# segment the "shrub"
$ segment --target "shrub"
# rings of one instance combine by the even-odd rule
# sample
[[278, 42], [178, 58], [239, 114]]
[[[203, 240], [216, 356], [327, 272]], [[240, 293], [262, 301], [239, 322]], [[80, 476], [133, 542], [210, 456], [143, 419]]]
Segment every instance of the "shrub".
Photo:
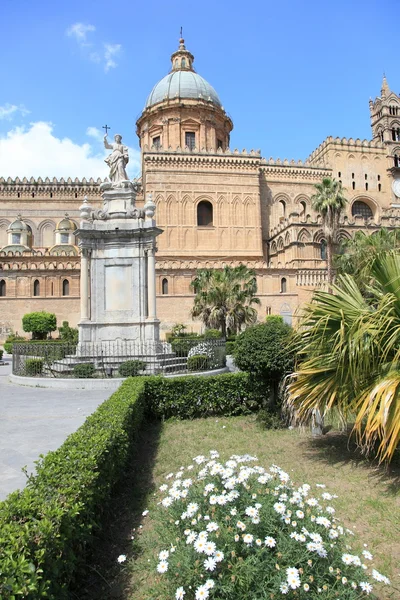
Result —
[[144, 371], [146, 368], [146, 362], [139, 360], [128, 360], [120, 365], [118, 371], [121, 377], [134, 377], [139, 375], [140, 371]]
[[73, 370], [73, 376], [77, 378], [91, 378], [94, 376], [95, 372], [95, 365], [92, 363], [80, 363], [82, 364], [78, 364], [74, 365]]
[[27, 340], [23, 337], [16, 334], [9, 334], [6, 339], [5, 343], [3, 344], [4, 348], [4, 351], [9, 354], [12, 354], [12, 347], [14, 342], [24, 342]]
[[284, 426], [284, 424], [280, 414], [271, 411], [266, 409], [261, 409], [257, 415], [257, 421], [263, 429], [269, 430], [273, 430], [282, 429]]
[[58, 328], [59, 333], [61, 341], [70, 343], [77, 344], [79, 340], [79, 332], [77, 328], [70, 327], [68, 321], [63, 321], [62, 326]]
[[389, 585], [389, 579], [363, 564], [373, 557], [366, 549], [360, 556], [349, 553], [351, 531], [345, 529], [334, 515], [335, 511], [332, 506], [335, 496], [309, 484], [295, 485], [288, 474], [274, 464], [268, 470], [257, 464], [255, 457], [234, 455], [226, 462], [219, 461], [219, 452], [211, 451], [208, 456], [196, 456], [186, 471], [183, 467], [171, 481], [169, 476], [158, 495], [156, 513], [159, 524], [158, 533], [162, 542], [154, 568], [156, 581], [161, 577], [158, 590], [153, 588], [152, 596], [162, 600], [173, 598], [213, 598], [232, 600], [271, 598], [294, 598], [359, 600], [373, 589], [367, 580], [371, 577]]
[[179, 337], [181, 338], [176, 338], [172, 340], [171, 344], [172, 350], [178, 357], [184, 357], [188, 356], [189, 352], [196, 344], [199, 338], [197, 337]]
[[204, 339], [222, 339], [222, 332], [217, 329], [206, 329], [206, 331], [204, 333]]
[[234, 356], [236, 366], [240, 369], [248, 372], [269, 382], [271, 393], [270, 400], [272, 404], [276, 403], [279, 383], [283, 376], [292, 371], [294, 362], [293, 351], [288, 345], [292, 332], [292, 328], [283, 322], [282, 318], [278, 316], [271, 316], [262, 324], [255, 325], [247, 329], [238, 336], [235, 343]]
[[41, 312], [34, 312], [24, 315], [22, 320], [23, 330], [26, 332], [32, 332], [32, 339], [41, 340], [45, 339], [49, 333], [57, 329], [57, 323], [55, 314], [43, 311]]
[[107, 401], [96, 410], [74, 434], [70, 435], [59, 449], [49, 453], [37, 463], [37, 474], [29, 477], [25, 490], [15, 492], [0, 504], [0, 539], [2, 551], [0, 561], [0, 599], [7, 600], [20, 597], [26, 600], [36, 600], [43, 597], [61, 600], [70, 598], [68, 589], [78, 569], [85, 564], [93, 542], [92, 531], [100, 527], [102, 514], [107, 508], [115, 484], [120, 480], [131, 457], [133, 444], [142, 421], [144, 379], [127, 380]]
[[179, 337], [187, 334], [185, 330], [188, 328], [183, 324], [181, 323], [177, 323], [172, 327], [171, 332], [171, 336], [174, 337]]
[[145, 394], [146, 398], [146, 408], [148, 416], [159, 419], [167, 419], [172, 417], [180, 419], [190, 419], [218, 415], [228, 416], [246, 414], [257, 411], [263, 405], [268, 394], [268, 390], [263, 383], [259, 383], [247, 373], [229, 373], [220, 375], [203, 377], [189, 376], [172, 379], [161, 377], [152, 377], [146, 378]]
[[44, 360], [40, 358], [27, 358], [25, 362], [25, 374], [28, 376], [34, 376], [41, 375], [43, 370], [43, 368]]
[[209, 357], [205, 354], [196, 354], [189, 357], [187, 361], [187, 367], [188, 371], [198, 371], [207, 370], [209, 367]]
[[3, 350], [0, 349], [0, 362], [2, 360], [3, 354]]
[[204, 355], [208, 357], [208, 368], [213, 369], [225, 366], [226, 361], [225, 356], [225, 348], [222, 346], [213, 345], [210, 343], [204, 342], [198, 344], [194, 346], [189, 350], [188, 357], [192, 357], [198, 355]]
[[227, 341], [226, 344], [226, 354], [229, 355], [233, 355], [234, 353], [235, 347], [236, 345], [234, 341]]

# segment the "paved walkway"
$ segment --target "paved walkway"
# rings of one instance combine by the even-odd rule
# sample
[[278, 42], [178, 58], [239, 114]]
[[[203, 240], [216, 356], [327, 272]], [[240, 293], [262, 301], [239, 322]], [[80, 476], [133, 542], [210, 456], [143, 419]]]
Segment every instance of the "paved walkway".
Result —
[[[112, 394], [107, 390], [59, 390], [25, 387], [8, 383], [8, 376], [11, 371], [11, 360], [9, 365], [0, 367], [0, 501], [13, 491], [25, 486], [26, 476], [21, 470], [26, 465], [30, 474], [34, 469], [34, 462], [38, 459], [39, 455], [58, 448], [70, 433], [75, 431], [96, 408], [103, 401]], [[11, 359], [10, 355], [3, 355], [3, 360]]]

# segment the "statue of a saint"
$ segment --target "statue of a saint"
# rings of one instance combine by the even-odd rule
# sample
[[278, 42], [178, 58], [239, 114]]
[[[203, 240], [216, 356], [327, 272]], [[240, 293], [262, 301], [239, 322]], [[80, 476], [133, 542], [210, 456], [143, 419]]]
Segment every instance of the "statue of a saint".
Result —
[[110, 168], [110, 172], [109, 176], [112, 183], [116, 184], [122, 181], [129, 181], [125, 168], [129, 161], [128, 148], [122, 144], [122, 136], [117, 133], [114, 137], [115, 143], [109, 144], [107, 138], [107, 132], [104, 137], [104, 147], [113, 151], [105, 160]]

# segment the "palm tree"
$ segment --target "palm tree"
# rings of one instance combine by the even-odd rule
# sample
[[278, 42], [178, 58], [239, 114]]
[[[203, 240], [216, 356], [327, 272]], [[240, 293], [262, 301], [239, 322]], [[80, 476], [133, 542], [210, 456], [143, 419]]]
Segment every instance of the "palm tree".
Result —
[[298, 412], [300, 420], [310, 420], [313, 411], [318, 410], [325, 415], [328, 411], [337, 410], [345, 423], [349, 416], [357, 415], [354, 427], [360, 446], [368, 454], [379, 440], [377, 453], [380, 459], [390, 461], [400, 440], [400, 253], [393, 252], [377, 258], [370, 269], [374, 282], [369, 291], [369, 298], [364, 297], [353, 277], [347, 274], [338, 276], [337, 284], [333, 286], [334, 294], [324, 291], [317, 291], [311, 303], [306, 305], [296, 347], [298, 352], [299, 364], [288, 387], [288, 405]]
[[344, 240], [341, 244], [339, 253], [335, 258], [335, 265], [337, 270], [337, 274], [349, 274], [353, 276], [363, 295], [367, 294], [367, 288], [371, 281], [371, 267], [375, 260], [381, 255], [400, 247], [400, 232], [395, 229], [391, 231], [385, 228], [381, 228], [369, 236], [361, 231], [356, 232], [353, 238]]
[[255, 297], [257, 290], [256, 276], [255, 271], [242, 264], [236, 267], [225, 266], [222, 270], [208, 269], [198, 270], [196, 278], [192, 281], [191, 286], [195, 293], [194, 305], [191, 312], [192, 318], [200, 318], [207, 327], [220, 329], [225, 338], [227, 334], [238, 333], [243, 325], [254, 323], [257, 318], [257, 312], [253, 305], [260, 305], [260, 300]]
[[312, 208], [322, 216], [322, 225], [327, 247], [327, 260], [328, 284], [330, 289], [333, 279], [333, 254], [335, 245], [337, 241], [337, 236], [340, 216], [342, 211], [346, 205], [347, 201], [342, 192], [342, 184], [328, 177], [323, 179], [321, 183], [315, 184], [316, 192], [311, 198], [312, 204]]

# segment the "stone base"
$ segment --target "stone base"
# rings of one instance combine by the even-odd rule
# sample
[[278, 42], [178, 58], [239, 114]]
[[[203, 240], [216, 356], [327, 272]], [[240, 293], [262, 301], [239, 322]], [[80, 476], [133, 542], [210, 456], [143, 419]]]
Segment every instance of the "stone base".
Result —
[[154, 342], [159, 342], [159, 331], [160, 323], [158, 319], [147, 319], [142, 321], [131, 323], [121, 322], [123, 323], [108, 323], [88, 321], [82, 321], [78, 324], [79, 334], [79, 342], [86, 343], [86, 342], [95, 343], [99, 342], [118, 343], [122, 343], [131, 342], [136, 344]]

